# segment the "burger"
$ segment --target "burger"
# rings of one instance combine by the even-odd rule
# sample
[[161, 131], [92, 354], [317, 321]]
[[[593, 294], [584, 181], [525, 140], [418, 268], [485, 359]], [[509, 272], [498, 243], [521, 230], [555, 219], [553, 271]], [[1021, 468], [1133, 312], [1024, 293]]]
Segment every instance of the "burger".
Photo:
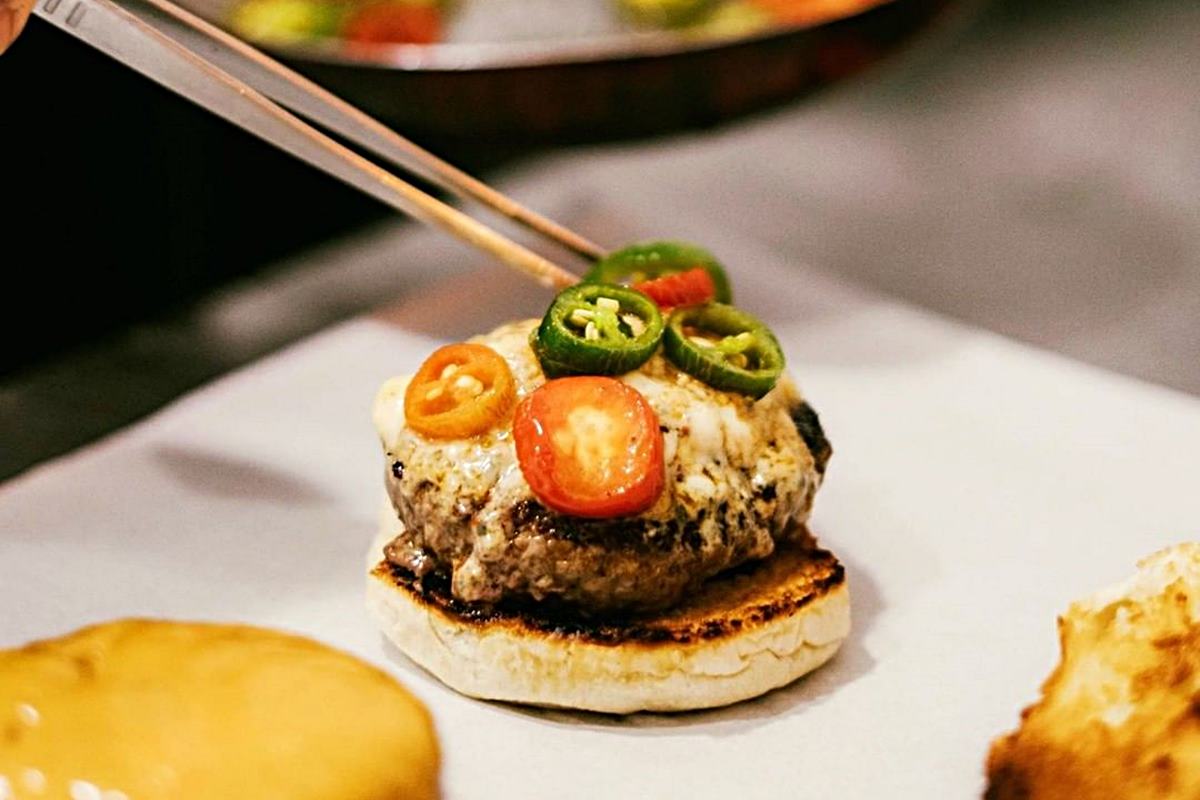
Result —
[[791, 682], [832, 658], [850, 630], [849, 601], [844, 569], [831, 553], [819, 547], [807, 524], [832, 451], [817, 415], [786, 373], [780, 343], [760, 320], [733, 305], [726, 273], [707, 251], [682, 243], [656, 242], [629, 247], [604, 258], [577, 284], [558, 294], [543, 319], [520, 321], [433, 352], [413, 376], [387, 380], [376, 396], [373, 414], [385, 454], [386, 496], [380, 532], [369, 553], [368, 603], [385, 633], [402, 652], [452, 688], [478, 698], [614, 713], [699, 709], [738, 702]]

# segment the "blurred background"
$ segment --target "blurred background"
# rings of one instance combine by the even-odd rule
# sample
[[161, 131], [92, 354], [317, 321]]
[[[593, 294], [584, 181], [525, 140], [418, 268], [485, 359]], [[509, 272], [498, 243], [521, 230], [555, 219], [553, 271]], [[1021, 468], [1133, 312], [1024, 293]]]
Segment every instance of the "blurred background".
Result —
[[[789, 0], [632, 1], [617, 13], [593, 0], [464, 0], [431, 12], [363, 18], [328, 0], [193, 0], [193, 7], [256, 41], [436, 152], [610, 246], [629, 235], [678, 236], [800, 264], [864, 291], [883, 294], [1120, 372], [1194, 394], [1200, 391], [1200, 3], [1189, 0], [900, 0], [883, 3], [807, 0], [800, 18]], [[5, 153], [0, 356], [0, 479], [133, 421], [201, 383], [335, 322], [417, 293], [433, 280], [478, 266], [480, 256], [416, 226], [36, 21], [0, 63], [0, 152]], [[750, 259], [733, 265], [744, 282], [755, 270]]]

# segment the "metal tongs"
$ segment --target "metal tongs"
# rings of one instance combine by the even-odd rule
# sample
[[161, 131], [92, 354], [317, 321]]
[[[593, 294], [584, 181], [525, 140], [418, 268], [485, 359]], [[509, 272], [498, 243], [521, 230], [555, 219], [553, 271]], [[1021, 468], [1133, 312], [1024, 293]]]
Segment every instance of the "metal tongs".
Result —
[[39, 0], [34, 14], [195, 103], [404, 213], [448, 232], [548, 286], [561, 287], [577, 282], [575, 275], [405, 181], [305, 122], [301, 116], [462, 198], [478, 201], [576, 254], [594, 260], [605, 253], [598, 245], [530, 210], [414, 144], [371, 117], [239, 39], [166, 0]]

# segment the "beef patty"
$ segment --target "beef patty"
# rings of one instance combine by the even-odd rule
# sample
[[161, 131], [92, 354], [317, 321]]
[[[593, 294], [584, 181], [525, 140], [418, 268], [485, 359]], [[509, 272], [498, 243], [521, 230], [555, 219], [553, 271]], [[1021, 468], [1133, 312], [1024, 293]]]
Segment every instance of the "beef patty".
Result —
[[[402, 425], [403, 381], [386, 383], [376, 402], [375, 415], [386, 453], [386, 486], [398, 518], [397, 535], [384, 551], [388, 561], [417, 575], [448, 575], [453, 596], [468, 602], [493, 603], [516, 597], [561, 601], [591, 612], [648, 611], [669, 607], [708, 578], [739, 564], [767, 556], [807, 519], [830, 452], [816, 415], [787, 378], [759, 401], [715, 390], [679, 371], [659, 355], [622, 379], [644, 395], [658, 416], [663, 432], [667, 486], [656, 504], [638, 517], [587, 519], [562, 515], [540, 504], [521, 475], [508, 428], [463, 441], [431, 441]], [[545, 381], [526, 340], [533, 322], [513, 324], [473, 340], [491, 346], [507, 359], [522, 397]]]

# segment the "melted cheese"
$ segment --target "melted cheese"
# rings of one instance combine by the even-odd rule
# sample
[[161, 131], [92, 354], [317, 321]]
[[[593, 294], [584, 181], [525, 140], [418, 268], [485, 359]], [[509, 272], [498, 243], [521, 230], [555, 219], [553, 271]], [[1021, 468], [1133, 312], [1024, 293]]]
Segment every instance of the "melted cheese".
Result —
[[[671, 535], [688, 524], [689, 545], [717, 565], [768, 556], [779, 538], [807, 519], [822, 478], [790, 415], [801, 401], [795, 387], [785, 375], [767, 396], [756, 401], [734, 393], [718, 391], [678, 369], [659, 352], [635, 370], [617, 377], [642, 395], [654, 411], [663, 433], [665, 485], [656, 503], [634, 518], [652, 535]], [[519, 466], [510, 421], [472, 438], [456, 440], [428, 440], [405, 426], [401, 402], [396, 399], [403, 379], [392, 379], [378, 392], [374, 418], [390, 464], [399, 464], [402, 478], [388, 478], [394, 504], [411, 504], [407, 524], [413, 538], [453, 563], [453, 592], [466, 600], [492, 600], [497, 586], [511, 586], [511, 575], [523, 572], [512, 564], [511, 511], [521, 503], [536, 499]], [[470, 341], [489, 346], [505, 359], [513, 374], [518, 398], [526, 397], [547, 381], [528, 340], [538, 321], [528, 320], [506, 325]], [[603, 423], [583, 414], [571, 414], [571, 425], [556, 435], [606, 444], [606, 437], [582, 435]], [[585, 458], [595, 464], [599, 455]]]
[[406, 425], [404, 405], [405, 395], [412, 376], [406, 375], [392, 378], [386, 381], [377, 392], [372, 409], [372, 418], [384, 447], [390, 449]]
[[437, 794], [438, 749], [428, 715], [423, 706], [387, 675], [344, 654], [308, 640], [250, 627], [123, 621], [85, 629], [63, 638], [0, 653], [0, 799], [65, 798], [72, 800], [235, 800], [255, 798], [305, 799], [434, 798]]
[[[798, 401], [795, 388], [785, 375], [776, 389], [757, 402], [714, 389], [678, 370], [660, 354], [618, 379], [639, 391], [653, 408], [664, 428], [664, 457], [669, 483], [673, 477], [679, 491], [673, 499], [671, 490], [646, 515], [666, 518], [675, 514], [676, 500], [686, 505], [694, 498], [708, 502], [747, 503], [750, 493], [764, 485], [774, 485], [796, 503], [789, 511], [798, 519], [805, 518], [817, 482], [810, 458], [787, 412]], [[389, 379], [376, 394], [372, 416], [388, 457], [401, 460], [414, 479], [429, 480], [448, 496], [471, 502], [490, 498], [489, 507], [502, 510], [532, 495], [517, 467], [510, 427], [506, 426], [469, 439], [428, 442], [405, 428], [403, 397], [407, 377]], [[527, 340], [536, 323], [536, 319], [506, 325], [470, 341], [488, 345], [506, 359], [516, 380], [518, 398], [523, 398], [546, 381]], [[746, 486], [741, 474], [754, 474], [757, 486]], [[488, 508], [482, 516], [488, 528]]]

